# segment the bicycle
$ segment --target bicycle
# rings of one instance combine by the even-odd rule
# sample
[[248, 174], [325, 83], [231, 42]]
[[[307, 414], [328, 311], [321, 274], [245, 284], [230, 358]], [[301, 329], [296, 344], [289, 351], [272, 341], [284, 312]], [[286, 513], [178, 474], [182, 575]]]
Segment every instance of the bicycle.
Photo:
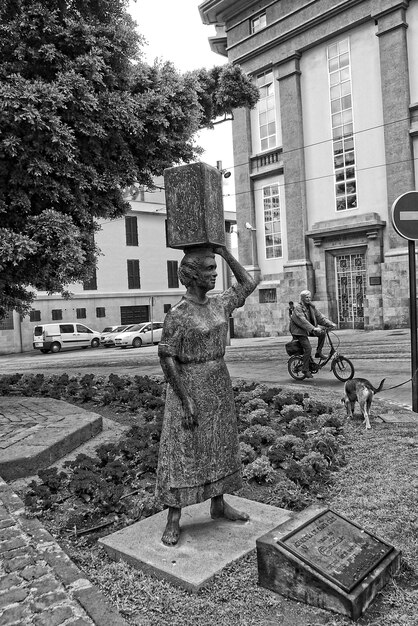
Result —
[[[313, 375], [317, 373], [330, 362], [330, 370], [339, 381], [345, 382], [353, 378], [355, 371], [352, 362], [337, 351], [340, 344], [338, 336], [332, 333], [338, 340], [336, 348], [332, 341], [328, 330], [324, 328], [329, 347], [329, 353], [326, 359], [318, 359], [316, 362], [311, 356], [310, 363], [310, 371]], [[301, 345], [299, 344], [299, 351], [291, 356], [288, 361], [288, 371], [291, 377], [296, 380], [304, 380], [306, 376], [303, 370], [303, 361], [302, 357], [303, 351]], [[293, 344], [300, 343], [296, 340], [293, 340]]]

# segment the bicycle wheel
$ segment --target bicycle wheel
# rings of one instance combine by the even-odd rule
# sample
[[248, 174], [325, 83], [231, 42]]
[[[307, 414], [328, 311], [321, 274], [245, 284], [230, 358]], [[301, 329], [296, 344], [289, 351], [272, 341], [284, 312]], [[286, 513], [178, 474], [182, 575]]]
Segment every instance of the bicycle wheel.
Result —
[[303, 361], [300, 356], [294, 355], [288, 361], [288, 371], [291, 377], [296, 380], [302, 380], [305, 378], [305, 374], [302, 370]]
[[351, 361], [347, 358], [342, 356], [337, 356], [334, 360], [332, 364], [331, 369], [335, 377], [339, 380], [343, 382], [347, 381], [353, 378], [354, 374], [354, 367]]

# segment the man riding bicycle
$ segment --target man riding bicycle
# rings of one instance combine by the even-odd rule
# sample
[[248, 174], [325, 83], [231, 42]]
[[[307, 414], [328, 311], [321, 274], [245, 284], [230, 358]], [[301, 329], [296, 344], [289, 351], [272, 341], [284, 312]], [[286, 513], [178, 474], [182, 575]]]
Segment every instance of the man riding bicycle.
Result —
[[303, 366], [302, 370], [306, 378], [311, 378], [313, 377], [309, 367], [312, 349], [308, 336], [318, 336], [318, 343], [315, 358], [324, 359], [328, 358], [322, 354], [322, 350], [325, 340], [325, 330], [321, 327], [330, 328], [336, 328], [336, 325], [325, 317], [311, 302], [312, 296], [310, 290], [305, 290], [300, 293], [300, 302], [295, 305], [290, 320], [289, 330], [293, 338], [299, 341], [303, 350]]

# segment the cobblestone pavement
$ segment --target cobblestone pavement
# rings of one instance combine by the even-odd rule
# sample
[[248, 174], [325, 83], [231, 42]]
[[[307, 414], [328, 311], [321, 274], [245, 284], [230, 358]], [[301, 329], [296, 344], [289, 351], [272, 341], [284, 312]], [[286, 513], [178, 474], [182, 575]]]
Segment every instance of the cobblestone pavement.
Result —
[[23, 502], [0, 477], [0, 626], [126, 626], [126, 622], [107, 603], [105, 599], [85, 577], [59, 546], [38, 520], [25, 517]]

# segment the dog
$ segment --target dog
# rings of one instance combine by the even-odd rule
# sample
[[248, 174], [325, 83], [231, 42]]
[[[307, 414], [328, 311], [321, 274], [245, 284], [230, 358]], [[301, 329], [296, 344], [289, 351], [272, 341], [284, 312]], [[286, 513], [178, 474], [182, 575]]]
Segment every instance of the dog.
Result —
[[354, 408], [356, 400], [359, 403], [360, 409], [364, 418], [366, 429], [370, 429], [371, 427], [369, 419], [370, 408], [374, 395], [382, 390], [385, 379], [382, 380], [377, 388], [372, 385], [369, 380], [362, 378], [353, 378], [345, 383], [344, 390], [344, 396], [341, 401], [345, 404], [347, 414], [349, 419], [353, 417]]

